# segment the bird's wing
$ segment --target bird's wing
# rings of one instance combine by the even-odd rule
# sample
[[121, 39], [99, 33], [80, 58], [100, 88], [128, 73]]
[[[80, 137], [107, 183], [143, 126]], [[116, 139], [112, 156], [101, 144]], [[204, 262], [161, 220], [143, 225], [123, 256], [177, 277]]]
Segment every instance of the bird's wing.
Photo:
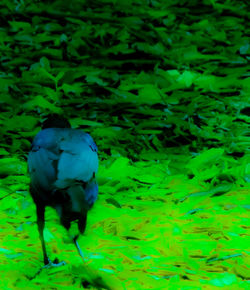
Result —
[[41, 131], [35, 138], [32, 146], [32, 150], [29, 155], [28, 160], [29, 169], [31, 177], [31, 182], [34, 187], [52, 191], [52, 190], [63, 189], [74, 185], [78, 182], [83, 182], [85, 185], [85, 195], [87, 201], [94, 202], [97, 197], [98, 188], [95, 179], [95, 174], [98, 168], [98, 164], [97, 147], [90, 135], [78, 130], [71, 129], [52, 128]]
[[[95, 177], [98, 167], [98, 162], [97, 147], [92, 138], [89, 134], [84, 133], [78, 130], [69, 129], [66, 134], [64, 139], [62, 139], [59, 145], [61, 153], [58, 163], [57, 171], [58, 169], [57, 179], [54, 185], [58, 188], [69, 188], [68, 193], [71, 197], [71, 201], [76, 204], [81, 201], [82, 190], [84, 190], [84, 198], [88, 205], [90, 206], [94, 203], [97, 198], [98, 192], [98, 188]], [[74, 186], [80, 182], [81, 186]]]
[[90, 181], [94, 176], [97, 171], [98, 167], [98, 163], [97, 148], [91, 136], [78, 130], [74, 130], [70, 129], [72, 130], [68, 130], [68, 134], [65, 139], [61, 141], [59, 145], [61, 152], [60, 158], [58, 164], [58, 171], [56, 185], [59, 188], [63, 188], [71, 185], [71, 183], [77, 180], [85, 183]]
[[56, 180], [57, 172], [57, 168], [56, 168], [60, 155], [57, 147], [58, 147], [52, 129], [47, 129], [39, 132], [36, 136], [32, 144], [32, 148], [28, 156], [28, 167], [31, 179], [31, 184], [32, 188], [36, 190], [37, 192], [42, 191], [49, 191], [53, 190], [53, 184]]

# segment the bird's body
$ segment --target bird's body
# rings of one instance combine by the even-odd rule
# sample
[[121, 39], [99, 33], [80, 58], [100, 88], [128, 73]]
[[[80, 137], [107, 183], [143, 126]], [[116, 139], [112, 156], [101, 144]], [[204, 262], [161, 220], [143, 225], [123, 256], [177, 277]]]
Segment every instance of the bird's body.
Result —
[[[56, 118], [56, 122], [51, 119], [48, 123], [45, 128], [38, 133], [34, 139], [31, 150], [28, 157], [28, 164], [31, 180], [30, 191], [37, 208], [37, 221], [44, 254], [44, 263], [48, 265], [49, 261], [47, 255], [43, 236], [45, 207], [50, 206], [56, 209], [60, 217], [61, 224], [68, 230], [72, 221], [77, 221], [79, 232], [83, 233], [86, 225], [87, 213], [97, 198], [98, 192], [98, 188], [95, 177], [98, 167], [97, 147], [90, 135], [79, 130], [71, 129], [67, 121], [60, 124]], [[77, 235], [74, 241], [76, 242]]]

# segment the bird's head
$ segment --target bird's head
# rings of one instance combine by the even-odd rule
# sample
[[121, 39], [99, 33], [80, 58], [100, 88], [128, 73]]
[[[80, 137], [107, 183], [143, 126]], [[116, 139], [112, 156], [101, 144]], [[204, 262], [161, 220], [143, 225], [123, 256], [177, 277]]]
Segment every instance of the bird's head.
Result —
[[46, 119], [42, 122], [42, 129], [53, 128], [71, 128], [71, 126], [68, 120], [62, 116], [61, 115], [53, 114], [49, 114]]

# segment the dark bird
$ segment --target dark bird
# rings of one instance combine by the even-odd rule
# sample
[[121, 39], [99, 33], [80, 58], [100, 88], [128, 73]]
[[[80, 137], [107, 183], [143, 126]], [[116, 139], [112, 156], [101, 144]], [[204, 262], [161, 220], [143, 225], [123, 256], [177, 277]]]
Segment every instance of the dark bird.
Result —
[[97, 146], [90, 135], [79, 130], [72, 129], [69, 122], [64, 118], [60, 116], [50, 115], [47, 120], [43, 122], [42, 129], [35, 137], [33, 141], [31, 150], [28, 156], [28, 167], [31, 180], [30, 187], [30, 192], [36, 206], [38, 228], [42, 246], [44, 261], [44, 265], [55, 265], [50, 260], [47, 255], [43, 232], [45, 223], [45, 208], [49, 206], [55, 209], [59, 215], [61, 224], [69, 231], [71, 223], [75, 221], [78, 227], [77, 234], [72, 239], [76, 246], [79, 254], [83, 257], [81, 250], [77, 241], [79, 234], [83, 234], [86, 226], [87, 216], [88, 211], [93, 205], [97, 198], [98, 192], [98, 187], [95, 176], [98, 168], [98, 163]]

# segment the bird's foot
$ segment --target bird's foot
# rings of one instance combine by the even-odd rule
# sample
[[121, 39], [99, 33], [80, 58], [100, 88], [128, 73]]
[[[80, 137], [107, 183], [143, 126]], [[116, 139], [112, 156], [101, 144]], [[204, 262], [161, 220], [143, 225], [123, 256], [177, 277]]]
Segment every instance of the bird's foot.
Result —
[[67, 262], [61, 261], [63, 262], [59, 262], [59, 261], [56, 257], [53, 262], [49, 259], [48, 258], [48, 262], [41, 268], [45, 269], [43, 268], [47, 269], [55, 267], [59, 267], [67, 264], [65, 263]]
[[66, 262], [63, 261], [59, 263], [59, 261], [56, 257], [53, 262], [49, 259], [47, 259], [46, 264], [38, 270], [34, 276], [29, 278], [31, 279], [31, 280], [35, 278], [40, 274], [43, 269], [50, 269], [54, 267], [59, 267], [67, 264], [66, 263]]

